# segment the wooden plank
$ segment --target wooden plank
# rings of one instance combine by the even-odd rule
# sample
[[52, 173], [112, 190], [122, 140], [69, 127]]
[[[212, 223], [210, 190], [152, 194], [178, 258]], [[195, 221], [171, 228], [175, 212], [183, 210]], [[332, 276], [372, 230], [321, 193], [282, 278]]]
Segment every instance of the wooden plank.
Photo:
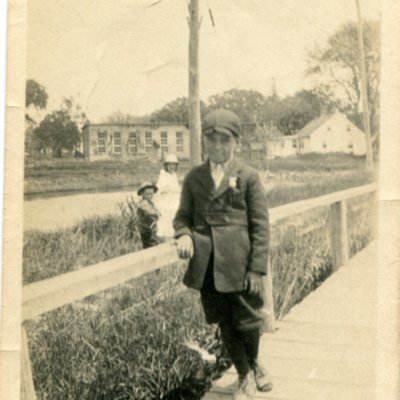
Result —
[[85, 267], [80, 270], [71, 272], [52, 278], [30, 284], [23, 287], [22, 292], [22, 320], [32, 319], [43, 313], [57, 308], [119, 284], [131, 279], [139, 277], [151, 271], [177, 263], [182, 262], [177, 255], [176, 247], [171, 241], [158, 246], [112, 259], [92, 266]]
[[262, 310], [264, 314], [264, 332], [274, 332], [275, 328], [274, 300], [273, 299], [273, 282], [272, 269], [271, 265], [270, 256], [268, 256], [267, 267], [267, 275], [263, 279], [263, 288], [265, 300], [265, 306]]
[[[369, 382], [369, 384], [361, 386], [350, 384], [324, 382], [318, 381], [312, 378], [306, 380], [298, 379], [292, 379], [272, 377], [274, 386], [271, 392], [264, 393], [256, 391], [252, 392], [255, 399], [266, 399], [270, 400], [275, 399], [286, 400], [290, 399], [297, 400], [367, 400], [373, 398], [373, 382]], [[237, 377], [233, 374], [227, 374], [220, 380], [215, 382], [210, 393], [217, 393], [221, 395], [232, 395], [237, 385]], [[208, 395], [204, 399], [209, 400]]]
[[[310, 379], [321, 382], [334, 383], [342, 383], [359, 386], [362, 386], [369, 383], [372, 370], [375, 366], [364, 363], [358, 364], [356, 369], [352, 364], [345, 364], [342, 362], [334, 361], [302, 359], [295, 359], [280, 357], [269, 357], [264, 365], [267, 369], [271, 376], [283, 379], [308, 380]], [[224, 374], [229, 374], [237, 376], [236, 370], [232, 367]], [[223, 381], [221, 377], [218, 381], [221, 383]]]
[[262, 338], [262, 343], [264, 341], [270, 345], [277, 340], [286, 340], [293, 341], [297, 339], [304, 342], [308, 341], [314, 343], [338, 345], [343, 345], [352, 344], [353, 342], [362, 343], [368, 346], [374, 344], [374, 336], [369, 329], [351, 326], [345, 327], [340, 325], [334, 326], [321, 323], [307, 323], [288, 321], [285, 320], [280, 322], [274, 334], [264, 334]]
[[310, 343], [305, 343], [293, 341], [274, 341], [273, 345], [268, 345], [260, 355], [261, 361], [267, 365], [268, 363], [269, 357], [275, 357], [291, 359], [318, 360], [341, 362], [348, 364], [357, 364], [365, 362], [374, 362], [374, 354], [373, 349], [367, 349], [362, 346], [322, 345], [324, 344]]
[[266, 367], [271, 376], [283, 379], [288, 379], [305, 380], [312, 379], [320, 382], [349, 384], [350, 385], [362, 386], [369, 383], [370, 379], [371, 366], [365, 363], [359, 364], [354, 369], [353, 365], [347, 365], [341, 362], [322, 360], [313, 360], [291, 359], [276, 357], [269, 357]]
[[345, 200], [354, 197], [374, 192], [378, 189], [376, 183], [362, 186], [336, 192], [314, 198], [295, 202], [276, 207], [270, 210], [270, 221], [273, 223], [285, 218], [293, 216], [315, 208], [328, 206], [336, 202]]
[[344, 265], [348, 258], [348, 245], [347, 222], [347, 208], [346, 201], [339, 201], [331, 205], [331, 240], [332, 262], [332, 267], [333, 271], [338, 270], [340, 266]]

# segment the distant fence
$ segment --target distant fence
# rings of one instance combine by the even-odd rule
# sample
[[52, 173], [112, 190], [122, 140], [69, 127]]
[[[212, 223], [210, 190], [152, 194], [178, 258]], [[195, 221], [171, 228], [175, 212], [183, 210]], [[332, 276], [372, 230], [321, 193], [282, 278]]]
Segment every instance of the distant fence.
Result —
[[[175, 242], [169, 242], [151, 248], [119, 257], [48, 279], [29, 284], [22, 288], [22, 321], [36, 318], [42, 314], [122, 283], [139, 277], [154, 270], [185, 262], [178, 257]], [[347, 207], [347, 200], [358, 196], [377, 192], [377, 184], [369, 184], [305, 200], [295, 202], [276, 207], [269, 210], [270, 220], [272, 224], [284, 219], [321, 207], [330, 207], [332, 217], [330, 230], [333, 270], [336, 270], [348, 260]], [[30, 400], [36, 399], [33, 382], [26, 331], [23, 324], [22, 331], [21, 399]], [[264, 311], [266, 331], [274, 331], [275, 324], [271, 265], [268, 261], [268, 272], [264, 281], [264, 289], [266, 296], [266, 302]]]

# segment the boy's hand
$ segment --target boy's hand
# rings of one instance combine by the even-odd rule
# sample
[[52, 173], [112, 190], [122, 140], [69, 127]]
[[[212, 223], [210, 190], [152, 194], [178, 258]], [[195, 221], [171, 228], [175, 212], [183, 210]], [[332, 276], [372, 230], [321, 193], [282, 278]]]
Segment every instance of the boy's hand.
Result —
[[193, 243], [192, 238], [188, 235], [183, 235], [176, 240], [177, 249], [179, 257], [186, 259], [187, 258], [192, 258], [194, 253]]
[[248, 271], [246, 274], [244, 284], [244, 290], [247, 290], [249, 294], [256, 294], [261, 295], [262, 293], [262, 276], [260, 273]]

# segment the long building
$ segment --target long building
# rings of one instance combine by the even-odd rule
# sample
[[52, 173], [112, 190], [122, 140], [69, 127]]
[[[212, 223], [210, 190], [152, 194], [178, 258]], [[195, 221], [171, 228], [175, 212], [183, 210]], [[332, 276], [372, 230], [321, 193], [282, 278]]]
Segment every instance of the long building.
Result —
[[111, 124], [89, 124], [83, 127], [83, 151], [86, 159], [91, 160], [122, 159], [134, 158], [140, 156], [146, 156], [161, 159], [164, 153], [173, 153], [177, 155], [180, 160], [189, 159], [190, 152], [189, 133], [188, 126], [180, 123], [171, 123]]

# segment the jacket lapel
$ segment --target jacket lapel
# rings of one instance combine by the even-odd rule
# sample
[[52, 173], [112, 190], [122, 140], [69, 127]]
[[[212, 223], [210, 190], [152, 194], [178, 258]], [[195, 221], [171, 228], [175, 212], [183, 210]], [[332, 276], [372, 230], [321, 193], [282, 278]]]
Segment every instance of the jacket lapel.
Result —
[[199, 168], [198, 170], [197, 177], [202, 185], [208, 192], [213, 193], [214, 193], [214, 182], [212, 178], [210, 168], [209, 162], [208, 160], [202, 164]]
[[237, 176], [240, 171], [240, 167], [238, 163], [235, 159], [232, 159], [232, 160], [229, 164], [224, 172], [224, 176], [218, 188], [219, 189], [214, 190], [213, 195], [214, 198], [218, 197], [224, 193], [229, 187], [229, 179], [234, 176]]

